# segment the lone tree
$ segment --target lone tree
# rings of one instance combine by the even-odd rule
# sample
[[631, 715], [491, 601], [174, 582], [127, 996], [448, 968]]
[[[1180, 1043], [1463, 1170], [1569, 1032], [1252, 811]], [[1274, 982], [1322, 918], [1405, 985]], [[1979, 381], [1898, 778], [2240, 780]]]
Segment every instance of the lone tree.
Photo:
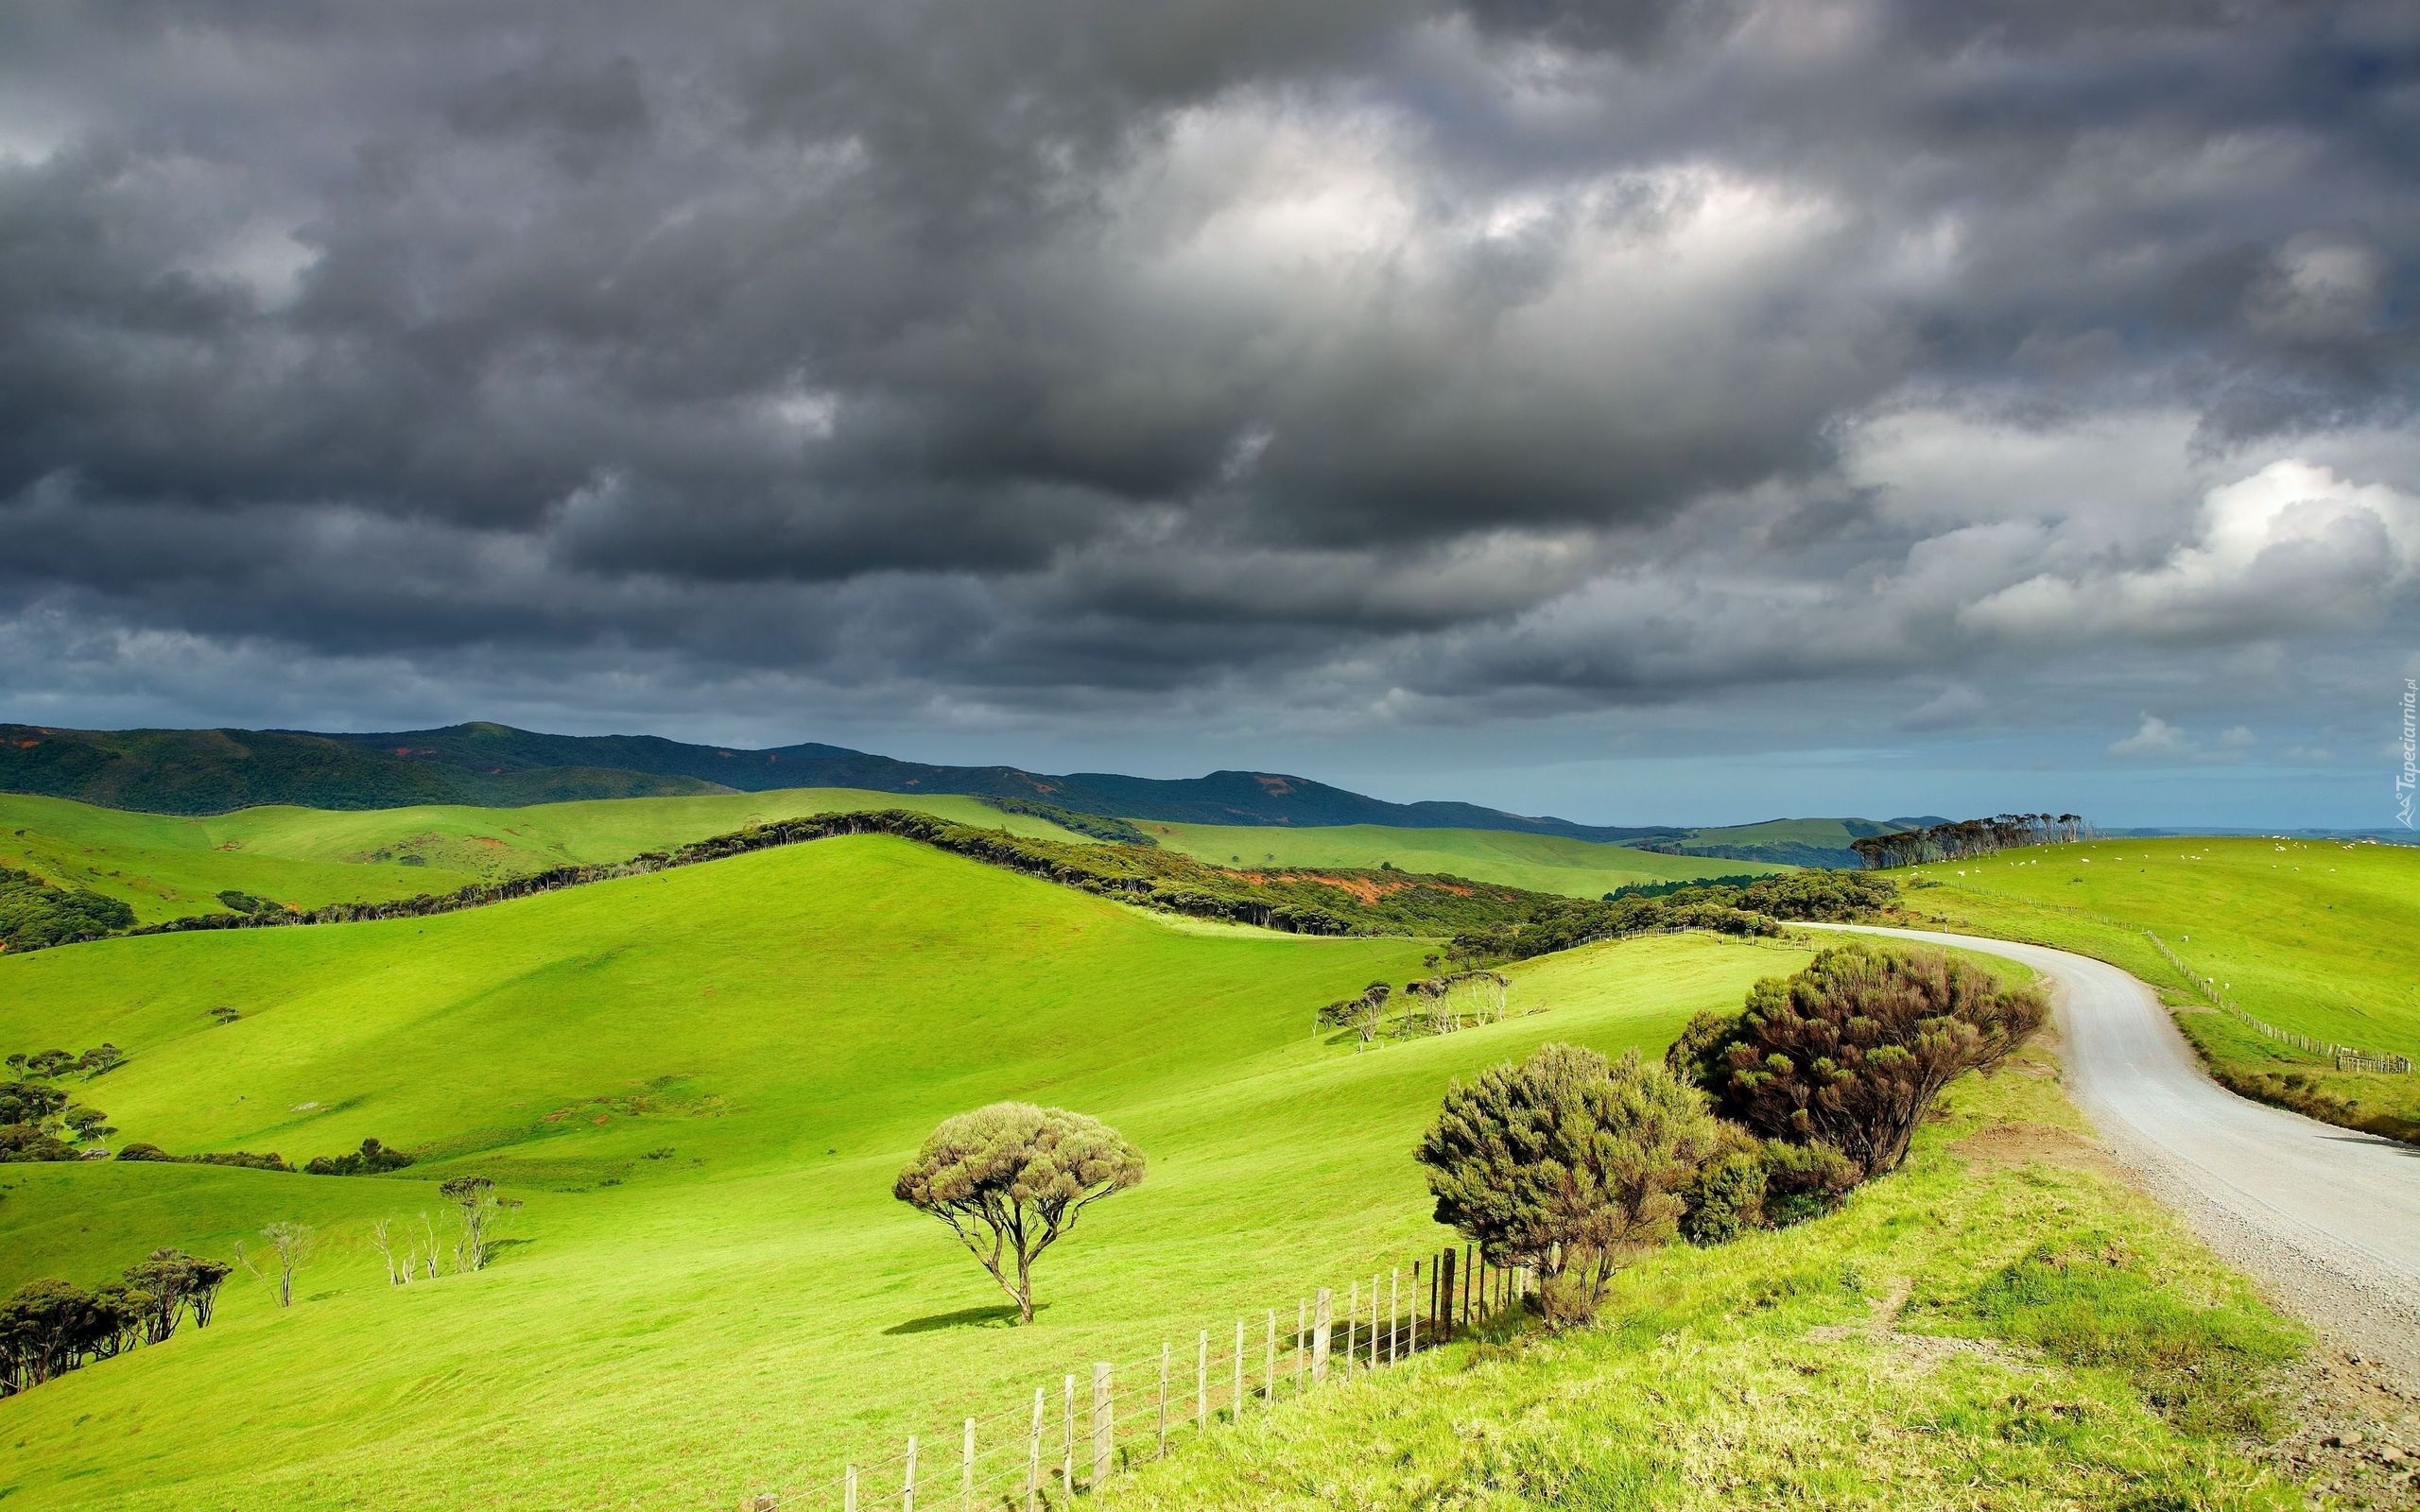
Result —
[[1437, 1199], [1435, 1216], [1471, 1239], [1497, 1264], [1529, 1264], [1539, 1274], [1541, 1308], [1557, 1327], [1592, 1318], [1613, 1274], [1629, 1255], [1673, 1239], [1685, 1204], [1682, 1194], [1718, 1144], [1718, 1126], [1701, 1092], [1629, 1052], [1617, 1062], [1585, 1048], [1549, 1043], [1521, 1064], [1492, 1067], [1472, 1083], [1455, 1082], [1416, 1153]]
[[281, 1308], [292, 1306], [295, 1277], [316, 1246], [317, 1233], [310, 1226], [294, 1222], [275, 1222], [264, 1228], [262, 1234], [271, 1246], [268, 1271], [249, 1256], [240, 1242], [235, 1247], [235, 1259], [247, 1271], [270, 1284]]
[[1854, 944], [1824, 951], [1794, 977], [1764, 979], [1752, 989], [1744, 1011], [1727, 1024], [1708, 1018], [1693, 1022], [1674, 1049], [1674, 1060], [1715, 1094], [1722, 1111], [1757, 1134], [1806, 1143], [1825, 1143], [1856, 1162], [1869, 1178], [1893, 1170], [1904, 1160], [1914, 1130], [1945, 1086], [1969, 1069], [1993, 1070], [2044, 1022], [2046, 999], [2031, 988], [2008, 988], [1989, 971], [1940, 953]]
[[1115, 1131], [1091, 1116], [1008, 1101], [949, 1118], [939, 1125], [894, 1183], [894, 1196], [944, 1222], [1016, 1304], [1019, 1324], [1033, 1320], [1031, 1267], [1040, 1255], [1074, 1228], [1082, 1210], [1101, 1198], [1139, 1184], [1145, 1175], [1145, 1159]]
[[467, 1273], [482, 1269], [491, 1258], [493, 1228], [500, 1214], [521, 1205], [499, 1197], [492, 1178], [476, 1175], [453, 1178], [441, 1186], [440, 1194], [458, 1208], [462, 1229], [455, 1250], [457, 1268]]

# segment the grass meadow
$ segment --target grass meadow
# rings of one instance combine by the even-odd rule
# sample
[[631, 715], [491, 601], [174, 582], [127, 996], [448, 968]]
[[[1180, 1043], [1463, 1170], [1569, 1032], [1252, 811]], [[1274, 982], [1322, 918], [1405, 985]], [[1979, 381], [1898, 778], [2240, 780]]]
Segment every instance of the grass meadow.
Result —
[[[1555, 1039], [1654, 1053], [1687, 1018], [1806, 959], [1806, 944], [1656, 936], [1524, 962], [1504, 1022], [1362, 1050], [1314, 1026], [1316, 1006], [1375, 980], [1421, 975], [1426, 940], [1305, 938], [1167, 919], [882, 836], [818, 842], [424, 919], [115, 940], [0, 958], [0, 1044], [124, 1047], [128, 1065], [78, 1090], [124, 1132], [177, 1151], [271, 1148], [297, 1161], [376, 1137], [429, 1157], [398, 1176], [351, 1178], [114, 1161], [0, 1168], [0, 1290], [43, 1274], [94, 1284], [161, 1244], [222, 1256], [271, 1220], [308, 1221], [321, 1237], [289, 1310], [239, 1272], [215, 1323], [0, 1401], [0, 1500], [12, 1509], [726, 1507], [766, 1490], [805, 1506], [844, 1460], [879, 1460], [909, 1431], [948, 1442], [960, 1417], [1010, 1411], [1063, 1372], [1145, 1353], [1442, 1244], [1410, 1149], [1449, 1079]], [[2234, 1386], [2294, 1348], [2291, 1334], [2155, 1212], [2089, 1169], [2046, 1060], [1965, 1088], [1913, 1165], [1822, 1222], [1717, 1251], [1664, 1251], [1627, 1276], [1600, 1331], [1468, 1348], [1213, 1435], [1122, 1486], [1119, 1505], [1196, 1506], [2095, 1505], [2272, 1506], [2278, 1489], [2229, 1447], [2258, 1405]], [[1039, 1268], [1037, 1326], [1007, 1328], [1002, 1297], [938, 1226], [890, 1198], [894, 1171], [938, 1118], [1003, 1096], [1067, 1105], [1115, 1124], [1150, 1160], [1146, 1184], [1103, 1204]], [[392, 1288], [367, 1240], [373, 1221], [442, 1214], [439, 1180], [475, 1170], [523, 1202], [490, 1269]]]
[[1393, 1507], [1675, 1512], [1788, 1506], [1840, 1509], [2302, 1508], [2301, 1491], [2245, 1461], [2238, 1447], [2277, 1428], [2260, 1382], [2303, 1341], [2150, 1201], [2101, 1170], [2042, 1049], [1995, 1077], [1962, 1081], [1901, 1173], [1859, 1191], [1841, 1212], [1715, 1249], [1663, 1249], [1618, 1276], [1599, 1327], [1571, 1333], [1484, 1336], [1215, 1432], [1120, 1484], [1113, 1504], [1137, 1512]]
[[1910, 913], [1945, 926], [2076, 950], [2114, 962], [2158, 988], [2215, 1071], [2238, 1091], [2396, 1138], [2420, 1139], [2420, 1074], [2336, 1072], [2328, 1060], [2266, 1037], [2209, 1005], [2142, 934], [2153, 929], [2197, 974], [2214, 979], [2245, 1011], [2282, 1029], [2420, 1060], [2420, 849], [2320, 840], [2204, 837], [2116, 840], [2020, 850], [1987, 858], [1896, 870]]
[[1376, 868], [1383, 863], [1408, 872], [1461, 876], [1548, 893], [1595, 899], [1628, 885], [1789, 870], [1762, 863], [1670, 855], [1558, 836], [1464, 829], [1402, 829], [1367, 825], [1305, 828], [1213, 826], [1137, 821], [1162, 845], [1221, 867], [1340, 867]]
[[[302, 1219], [323, 1233], [290, 1311], [239, 1275], [216, 1323], [0, 1403], [0, 1499], [23, 1507], [727, 1506], [744, 1487], [807, 1479], [922, 1416], [997, 1408], [1043, 1376], [1194, 1328], [1385, 1255], [1424, 1253], [1438, 1239], [1409, 1149], [1449, 1077], [1552, 1038], [1655, 1048], [1695, 1009], [1737, 1001], [1754, 977], [1792, 968], [1804, 952], [1685, 936], [1541, 960], [1522, 973], [1510, 1022], [1362, 1053], [1312, 1030], [1315, 1007], [1374, 978], [1420, 975], [1420, 940], [1324, 940], [1187, 926], [883, 837], [816, 843], [422, 920], [108, 941], [0, 959], [0, 1043], [120, 1044], [130, 1064], [79, 1091], [124, 1131], [176, 1151], [271, 1148], [296, 1160], [377, 1138], [441, 1157], [392, 1177], [338, 1178], [147, 1163], [0, 1167], [0, 1289], [43, 1274], [93, 1284], [160, 1244], [220, 1255], [268, 1221]], [[1147, 1184], [1102, 1206], [1041, 1268], [1038, 1327], [1001, 1327], [998, 1293], [938, 1226], [890, 1198], [891, 1175], [938, 1118], [1003, 1096], [1059, 1103], [1110, 1119], [1151, 1159]], [[365, 1239], [373, 1219], [440, 1211], [436, 1181], [467, 1169], [493, 1174], [526, 1203], [492, 1269], [393, 1290]]]
[[1084, 840], [1043, 819], [1002, 813], [974, 799], [951, 796], [914, 797], [847, 789], [799, 789], [692, 797], [605, 799], [508, 808], [422, 806], [350, 812], [273, 805], [203, 817], [137, 813], [36, 796], [0, 794], [0, 865], [122, 899], [147, 923], [187, 915], [227, 912], [216, 894], [229, 888], [296, 907], [448, 892], [472, 884], [563, 865], [608, 863], [780, 818], [854, 809], [908, 808], [961, 823], [1068, 841]]

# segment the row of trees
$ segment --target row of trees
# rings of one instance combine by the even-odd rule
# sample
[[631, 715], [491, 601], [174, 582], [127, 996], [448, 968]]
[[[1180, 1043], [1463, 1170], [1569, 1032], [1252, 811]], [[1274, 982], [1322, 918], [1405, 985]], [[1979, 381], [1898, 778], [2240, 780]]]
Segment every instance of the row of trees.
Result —
[[12, 1053], [6, 1057], [5, 1066], [19, 1078], [57, 1080], [76, 1076], [91, 1079], [113, 1071], [125, 1063], [125, 1055], [112, 1043], [105, 1042], [78, 1054], [57, 1048], [30, 1053]]
[[2072, 814], [2003, 814], [1985, 818], [1950, 821], [1920, 829], [1856, 838], [1850, 845], [1867, 867], [1877, 868], [1975, 858], [2019, 847], [2077, 842], [2093, 836], [2092, 828], [2082, 816]]
[[1915, 1128], [1947, 1083], [1967, 1070], [1995, 1068], [2041, 1023], [2048, 1009], [2038, 991], [2004, 988], [1987, 972], [1931, 952], [1888, 951], [1859, 944], [1824, 952], [1794, 978], [1760, 981], [1739, 1013], [1701, 1015], [1660, 1065], [1557, 1043], [1453, 1087], [1416, 1152], [1436, 1200], [1436, 1216], [1479, 1246], [1492, 1263], [1530, 1266], [1540, 1279], [1540, 1309], [1558, 1326], [1592, 1318], [1616, 1270], [1640, 1252], [1684, 1236], [1705, 1244], [1824, 1211], [1858, 1182], [1897, 1168]]
[[1856, 872], [1810, 870], [1767, 876], [1747, 884], [1697, 883], [1665, 893], [1626, 893], [1597, 901], [1561, 898], [1541, 901], [1518, 922], [1457, 934], [1446, 951], [1449, 960], [1461, 967], [1528, 958], [1603, 940], [1651, 933], [1694, 929], [1750, 937], [1779, 935], [1786, 920], [1848, 921], [1872, 918], [1895, 901], [1898, 889], [1891, 880]]
[[98, 1142], [116, 1132], [100, 1110], [73, 1101], [68, 1091], [44, 1080], [0, 1080], [0, 1163], [72, 1160], [83, 1158], [87, 1150], [99, 1148]]
[[[261, 1249], [236, 1244], [233, 1264], [164, 1247], [124, 1271], [122, 1279], [90, 1291], [57, 1279], [33, 1280], [0, 1305], [0, 1398], [27, 1389], [88, 1364], [168, 1339], [189, 1315], [198, 1329], [211, 1324], [222, 1284], [238, 1266], [266, 1284], [278, 1307], [293, 1306], [299, 1276], [317, 1249], [319, 1234], [310, 1225], [291, 1221], [268, 1224], [261, 1231]], [[522, 1204], [500, 1196], [492, 1178], [470, 1175], [444, 1182], [440, 1194], [456, 1209], [459, 1226], [451, 1246], [455, 1267], [463, 1273], [483, 1269], [492, 1260], [500, 1219]], [[414, 1240], [399, 1260], [393, 1225], [383, 1218], [372, 1228], [372, 1242], [386, 1261], [390, 1284], [406, 1284], [424, 1269], [426, 1279], [437, 1279], [441, 1245], [436, 1227], [423, 1211], [418, 1221], [427, 1242], [424, 1255]]]
[[164, 1247], [124, 1271], [122, 1279], [90, 1291], [55, 1279], [28, 1281], [0, 1306], [0, 1397], [13, 1395], [97, 1360], [168, 1339], [189, 1314], [198, 1328], [210, 1325], [220, 1287], [233, 1268], [224, 1263]]
[[60, 887], [30, 872], [0, 867], [0, 951], [20, 952], [104, 937], [133, 926], [135, 912], [124, 902], [80, 887]]
[[[1398, 1039], [1452, 1033], [1468, 1025], [1499, 1022], [1506, 1016], [1509, 978], [1492, 970], [1473, 969], [1457, 971], [1408, 983], [1399, 996], [1384, 980], [1371, 983], [1361, 994], [1324, 1005], [1316, 1017], [1320, 1026], [1351, 1028], [1365, 1047], [1385, 1031]], [[1389, 1025], [1388, 1009], [1391, 1003], [1403, 1007]]]
[[[1639, 1251], [1683, 1237], [1708, 1244], [1824, 1211], [1859, 1181], [1895, 1169], [1942, 1089], [1963, 1071], [1995, 1068], [2044, 1022], [2048, 1005], [2033, 988], [2005, 988], [1989, 972], [1935, 953], [1851, 944], [1824, 952], [1794, 977], [1758, 982], [1740, 1011], [1696, 1018], [1660, 1065], [1557, 1043], [1452, 1087], [1416, 1153], [1436, 1200], [1436, 1216], [1479, 1246], [1492, 1264], [1530, 1266], [1540, 1278], [1541, 1308], [1558, 1326], [1593, 1317], [1613, 1274]], [[1091, 1206], [1143, 1180], [1145, 1158], [1106, 1124], [1064, 1109], [1003, 1102], [943, 1121], [894, 1180], [893, 1196], [942, 1222], [1011, 1299], [1019, 1323], [1034, 1316], [1032, 1268]], [[1343, 1006], [1386, 1002], [1378, 985]]]

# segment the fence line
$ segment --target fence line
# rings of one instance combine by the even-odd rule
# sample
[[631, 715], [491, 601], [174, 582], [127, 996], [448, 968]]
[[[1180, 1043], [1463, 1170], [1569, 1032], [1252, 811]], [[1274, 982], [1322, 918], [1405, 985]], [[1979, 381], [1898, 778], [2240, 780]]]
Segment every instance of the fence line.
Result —
[[2162, 956], [2207, 1001], [2260, 1035], [2334, 1062], [2335, 1069], [2409, 1074], [2412, 1064], [2408, 1057], [2387, 1054], [2371, 1056], [2355, 1047], [2275, 1027], [2249, 1012], [2223, 992], [2216, 980], [2194, 971], [2153, 930], [2142, 930]]
[[2024, 897], [1961, 881], [1958, 885], [1963, 890], [2082, 918], [2114, 928], [2139, 930], [2169, 964], [2207, 1002], [2264, 1037], [2331, 1061], [2336, 1070], [2408, 1074], [2413, 1070], [2411, 1058], [2386, 1052], [2373, 1057], [2354, 1047], [2284, 1029], [2258, 1018], [2224, 993], [2216, 980], [2194, 971], [2155, 932], [2148, 928], [2077, 906]]
[[[1280, 1309], [1261, 1309], [1259, 1359], [1248, 1348], [1251, 1317], [1236, 1318], [1231, 1349], [1215, 1349], [1212, 1329], [1197, 1331], [1189, 1382], [1182, 1372], [1173, 1340], [1131, 1363], [1093, 1362], [1084, 1394], [1074, 1370], [1034, 1389], [1030, 1402], [959, 1420], [944, 1435], [907, 1435], [901, 1451], [844, 1464], [838, 1475], [786, 1495], [759, 1494], [743, 1504], [752, 1512], [788, 1508], [900, 1508], [1055, 1512], [1105, 1489], [1121, 1470], [1171, 1452], [1171, 1424], [1189, 1423], [1196, 1439], [1287, 1399], [1307, 1397], [1334, 1383], [1412, 1362], [1533, 1296], [1535, 1278], [1526, 1267], [1496, 1267], [1464, 1245], [1413, 1262], [1409, 1270], [1394, 1264], [1351, 1280], [1340, 1308], [1333, 1286], [1298, 1299], [1293, 1333], [1281, 1347]], [[1023, 1432], [994, 1435], [978, 1432], [1011, 1418], [1023, 1419]], [[942, 1447], [956, 1440], [954, 1460]]]

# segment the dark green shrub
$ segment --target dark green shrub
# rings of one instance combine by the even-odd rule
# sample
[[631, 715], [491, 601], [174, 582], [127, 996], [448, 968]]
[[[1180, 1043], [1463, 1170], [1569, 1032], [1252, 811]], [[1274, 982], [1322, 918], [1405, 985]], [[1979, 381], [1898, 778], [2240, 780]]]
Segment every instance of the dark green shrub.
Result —
[[366, 1138], [357, 1151], [341, 1156], [313, 1158], [303, 1168], [306, 1174], [342, 1176], [373, 1175], [406, 1168], [414, 1163], [414, 1156], [384, 1146], [376, 1138]]
[[1701, 1246], [1726, 1243], [1765, 1225], [1766, 1172], [1760, 1151], [1752, 1150], [1728, 1154], [1703, 1167], [1684, 1196], [1688, 1206], [1680, 1223], [1681, 1235]]
[[240, 1151], [206, 1152], [180, 1158], [185, 1163], [216, 1165], [283, 1172], [290, 1172], [293, 1168], [275, 1152], [258, 1153]]
[[1739, 1125], [1723, 1122], [1720, 1144], [1684, 1195], [1688, 1207], [1680, 1226], [1683, 1236], [1701, 1246], [1726, 1242], [1754, 1228], [1782, 1228], [1828, 1212], [1857, 1185], [1860, 1174], [1855, 1164], [1825, 1145], [1797, 1145], [1782, 1140], [1758, 1140]]
[[[1708, 1085], [1724, 1113], [1761, 1136], [1832, 1146], [1872, 1176], [1893, 1170], [1903, 1161], [1913, 1131], [1944, 1087], [1967, 1070], [1994, 1068], [2042, 1022], [2048, 1009], [2042, 994], [2031, 988], [2005, 989], [1991, 972], [1937, 952], [1881, 949], [1860, 943], [1825, 950], [1795, 977], [1759, 981], [1727, 1036]], [[1688, 1052], [1702, 1063], [1708, 1058], [1703, 1049]]]
[[1528, 1265], [1539, 1275], [1541, 1305], [1557, 1325], [1591, 1318], [1614, 1271], [1635, 1251], [1670, 1241], [1685, 1209], [1683, 1194], [1720, 1135], [1701, 1093], [1629, 1052], [1616, 1063], [1587, 1048], [1547, 1043], [1521, 1064], [1492, 1067], [1472, 1083], [1455, 1082], [1416, 1152], [1436, 1199], [1435, 1217], [1470, 1238], [1495, 1263]]
[[60, 888], [28, 872], [0, 868], [0, 948], [16, 953], [102, 937], [134, 926], [135, 917], [130, 904], [83, 888]]
[[1764, 1177], [1764, 1216], [1767, 1227], [1781, 1228], [1829, 1212], [1858, 1185], [1863, 1175], [1856, 1163], [1825, 1144], [1796, 1144], [1785, 1140], [1766, 1140], [1761, 1150]]

